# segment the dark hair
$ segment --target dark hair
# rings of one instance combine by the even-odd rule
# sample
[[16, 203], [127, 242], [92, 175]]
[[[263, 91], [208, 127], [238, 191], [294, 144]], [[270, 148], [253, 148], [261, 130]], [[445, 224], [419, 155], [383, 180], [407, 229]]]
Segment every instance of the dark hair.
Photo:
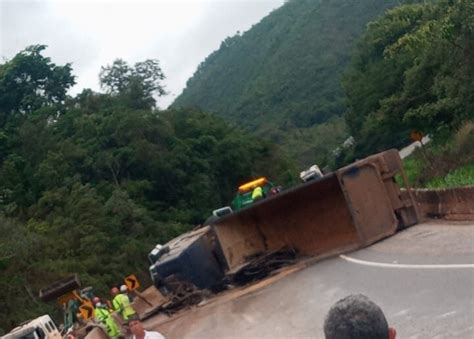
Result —
[[389, 330], [387, 321], [380, 307], [374, 303], [366, 296], [360, 294], [358, 295], [350, 295], [336, 302], [327, 314], [324, 324], [324, 332], [327, 339], [389, 339]]
[[125, 325], [129, 325], [131, 323], [129, 322], [136, 321], [140, 321], [140, 319], [138, 315], [135, 314], [133, 315], [129, 318], [126, 320]]

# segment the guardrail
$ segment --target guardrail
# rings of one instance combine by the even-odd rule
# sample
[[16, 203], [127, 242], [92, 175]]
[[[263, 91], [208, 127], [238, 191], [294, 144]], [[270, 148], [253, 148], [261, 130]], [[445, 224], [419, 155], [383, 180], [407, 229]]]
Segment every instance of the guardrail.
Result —
[[465, 187], [438, 189], [412, 189], [413, 195], [417, 203], [420, 213], [423, 218], [437, 218], [451, 220], [474, 220], [474, 185]]

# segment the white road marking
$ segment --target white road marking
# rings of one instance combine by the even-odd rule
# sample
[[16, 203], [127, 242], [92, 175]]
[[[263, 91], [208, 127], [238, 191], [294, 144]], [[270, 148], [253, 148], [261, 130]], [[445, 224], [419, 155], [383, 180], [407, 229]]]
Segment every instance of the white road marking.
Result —
[[256, 322], [254, 318], [248, 314], [244, 313], [243, 315], [242, 313], [242, 317], [248, 322], [252, 324], [255, 324]]
[[439, 316], [437, 317], [441, 318], [445, 318], [453, 315], [457, 313], [456, 311], [453, 311], [449, 312], [442, 314]]
[[340, 255], [340, 258], [350, 262], [368, 266], [381, 267], [389, 268], [420, 269], [455, 269], [470, 268], [474, 268], [474, 264], [402, 264], [384, 263], [367, 261], [346, 256], [347, 255]]
[[407, 314], [408, 314], [408, 309], [407, 309], [400, 311], [394, 314], [393, 317], [404, 316]]

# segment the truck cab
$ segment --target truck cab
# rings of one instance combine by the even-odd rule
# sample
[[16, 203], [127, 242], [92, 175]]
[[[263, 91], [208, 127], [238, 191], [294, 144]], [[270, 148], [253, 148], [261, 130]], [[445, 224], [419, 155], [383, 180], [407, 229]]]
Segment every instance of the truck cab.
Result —
[[307, 182], [313, 180], [323, 177], [323, 174], [319, 167], [316, 165], [312, 165], [312, 166], [308, 168], [308, 169], [301, 172], [300, 173], [300, 177], [303, 182]]
[[279, 193], [281, 190], [281, 186], [276, 186], [264, 177], [260, 178], [239, 186], [236, 194], [232, 202], [231, 206], [227, 206], [214, 210], [211, 215], [204, 221], [203, 225], [212, 225], [216, 222], [221, 218], [252, 204], [255, 201], [252, 197], [253, 190], [258, 187], [261, 187], [262, 189], [263, 198]]
[[33, 320], [26, 322], [15, 328], [7, 334], [1, 337], [1, 339], [61, 339], [62, 337], [57, 327], [49, 315], [43, 315]]
[[222, 280], [224, 276], [223, 265], [224, 259], [217, 241], [215, 233], [210, 226], [206, 226], [183, 234], [163, 245], [157, 245], [150, 253], [148, 257], [150, 262], [149, 273], [155, 287], [165, 294], [172, 291], [173, 280], [177, 279], [178, 281], [190, 283], [200, 289], [205, 288], [219, 290], [222, 284]]
[[242, 185], [238, 187], [237, 193], [232, 203], [233, 209], [236, 211], [250, 205], [254, 202], [252, 198], [252, 193], [255, 188], [261, 187], [263, 192], [263, 196], [266, 197], [273, 194], [278, 193], [278, 191], [274, 184], [269, 181], [264, 177], [262, 177]]

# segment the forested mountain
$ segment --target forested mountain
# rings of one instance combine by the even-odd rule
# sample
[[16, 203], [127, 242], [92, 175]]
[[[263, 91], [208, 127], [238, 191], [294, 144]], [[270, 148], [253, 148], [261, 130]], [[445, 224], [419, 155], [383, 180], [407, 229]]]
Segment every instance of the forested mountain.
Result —
[[85, 285], [92, 285], [98, 293], [106, 296], [109, 287], [120, 282], [126, 274], [135, 273], [143, 280], [148, 276], [146, 254], [158, 243], [163, 243], [206, 219], [212, 210], [229, 203], [238, 185], [254, 177], [268, 175], [278, 183], [290, 180], [287, 163], [280, 158], [275, 147], [228, 125], [219, 117], [197, 110], [158, 111], [154, 107], [156, 95], [163, 94], [161, 83], [164, 76], [156, 60], [149, 60], [132, 66], [121, 60], [103, 68], [99, 78], [106, 93], [96, 93], [88, 89], [71, 99], [65, 92], [75, 81], [70, 64], [59, 66], [41, 54], [45, 47], [40, 45], [27, 48], [0, 66], [0, 301], [0, 335], [25, 320], [54, 310], [54, 306], [41, 303], [36, 296], [39, 289], [57, 279], [77, 272]]
[[325, 155], [349, 135], [341, 118], [346, 109], [340, 78], [350, 61], [355, 42], [361, 35], [368, 22], [383, 14], [385, 10], [399, 4], [399, 0], [382, 1], [378, 0], [333, 0], [329, 1], [311, 0], [288, 1], [246, 32], [230, 37], [223, 41], [219, 49], [207, 57], [200, 65], [182, 93], [171, 107], [197, 107], [219, 115], [232, 122], [280, 144], [284, 145], [291, 155], [303, 164], [315, 161], [325, 162]]

